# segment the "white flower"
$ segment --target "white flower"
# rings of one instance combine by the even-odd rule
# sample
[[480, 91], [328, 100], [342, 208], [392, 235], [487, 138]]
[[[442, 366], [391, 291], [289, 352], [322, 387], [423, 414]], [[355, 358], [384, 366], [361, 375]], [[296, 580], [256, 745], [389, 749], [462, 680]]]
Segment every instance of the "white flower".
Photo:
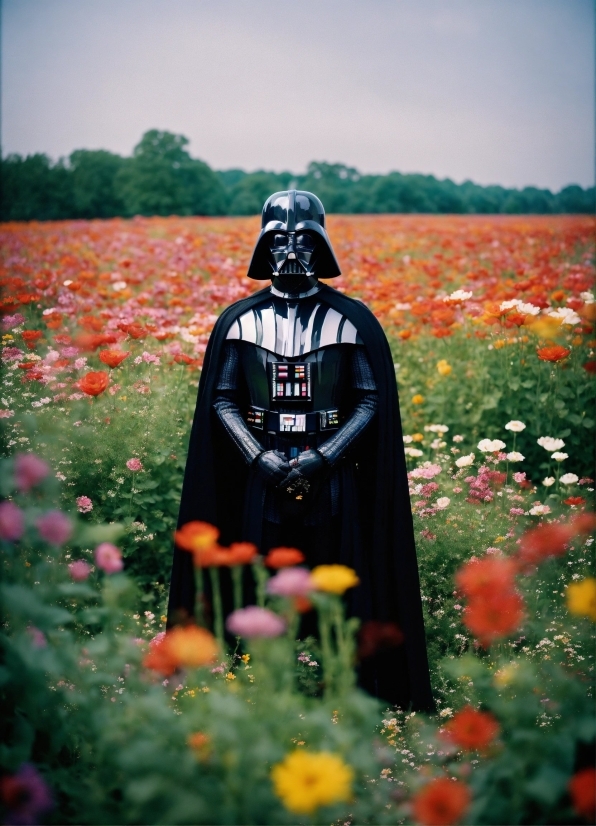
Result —
[[594, 303], [595, 299], [593, 295], [590, 291], [585, 291], [580, 293], [580, 296], [583, 301], [588, 304], [590, 303]]
[[557, 461], [563, 461], [568, 458], [568, 454], [563, 452], [555, 452], [551, 454], [551, 458]]
[[455, 291], [451, 294], [449, 296], [445, 296], [443, 299], [444, 302], [453, 301], [457, 302], [460, 301], [465, 301], [471, 298], [473, 294], [471, 291], [467, 291], [459, 289]]
[[529, 515], [544, 515], [548, 514], [552, 511], [549, 506], [538, 503], [532, 507], [529, 511]]
[[404, 434], [403, 439], [404, 444], [408, 444], [412, 442], [412, 436], [410, 435], [405, 435]]
[[430, 447], [435, 450], [440, 449], [446, 446], [446, 442], [440, 439], [441, 438], [436, 438], [431, 442]]
[[569, 485], [578, 482], [579, 478], [576, 474], [572, 473], [566, 473], [560, 477], [560, 482], [565, 485]]
[[443, 434], [449, 431], [449, 427], [444, 425], [438, 424], [431, 425], [426, 425], [423, 429], [427, 432], [431, 432]]
[[511, 462], [516, 462], [523, 461], [525, 458], [521, 453], [517, 452], [511, 452], [507, 454], [507, 460]]
[[557, 451], [564, 447], [565, 443], [563, 439], [558, 439], [548, 436], [538, 438], [537, 443], [541, 446], [546, 450], [550, 452]]
[[463, 441], [464, 439], [465, 438], [461, 435], [454, 435], [453, 437], [453, 441], [457, 443], [459, 443]]
[[505, 443], [498, 439], [493, 440], [487, 439], [482, 439], [478, 444], [478, 449], [482, 452], [495, 452], [501, 450], [506, 447]]
[[501, 302], [500, 306], [500, 310], [503, 312], [518, 306], [521, 303], [520, 299], [513, 299]]
[[440, 497], [436, 502], [436, 506], [440, 509], [444, 509], [448, 507], [451, 501], [449, 497]]
[[127, 288], [127, 284], [125, 281], [121, 280], [122, 281], [117, 281], [112, 284], [112, 286], [113, 290], [117, 291], [121, 291]]
[[562, 324], [573, 325], [581, 323], [581, 318], [575, 311], [570, 308], [565, 307], [561, 307], [548, 312], [548, 316], [561, 320]]
[[406, 456], [409, 456], [413, 458], [418, 458], [422, 456], [424, 452], [420, 450], [415, 448], [409, 447], [405, 447], [404, 450]]
[[469, 466], [474, 463], [475, 455], [474, 453], [471, 453], [458, 458], [455, 463], [457, 467], [461, 468]]
[[516, 420], [512, 420], [505, 425], [505, 429], [517, 433], [521, 432], [527, 427], [523, 422]]
[[547, 487], [548, 487], [552, 486], [555, 482], [555, 478], [553, 477], [546, 477], [542, 480], [542, 484]]
[[447, 707], [447, 708], [443, 709], [439, 712], [439, 716], [442, 717], [449, 717], [453, 716], [453, 711], [451, 708]]
[[403, 311], [411, 309], [411, 304], [406, 302], [402, 302], [404, 303], [396, 303], [394, 307], [395, 310], [401, 310]]
[[521, 314], [526, 315], [538, 315], [540, 312], [540, 308], [532, 304], [520, 302], [517, 307], [517, 311]]

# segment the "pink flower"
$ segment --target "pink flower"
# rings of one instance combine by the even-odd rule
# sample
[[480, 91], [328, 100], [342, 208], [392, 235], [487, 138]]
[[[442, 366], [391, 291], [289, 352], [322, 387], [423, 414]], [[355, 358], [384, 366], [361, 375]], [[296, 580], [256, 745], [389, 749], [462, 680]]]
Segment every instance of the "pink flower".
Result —
[[68, 566], [71, 578], [75, 581], [83, 581], [87, 579], [91, 571], [91, 566], [84, 560], [81, 559], [71, 562]]
[[95, 550], [95, 559], [97, 566], [108, 574], [117, 573], [123, 569], [123, 562], [121, 552], [117, 547], [110, 543], [104, 542], [97, 546]]
[[22, 511], [11, 501], [5, 501], [0, 504], [0, 539], [14, 542], [22, 537], [24, 530], [24, 516]]
[[441, 472], [442, 468], [438, 465], [429, 464], [429, 465], [417, 468], [408, 473], [408, 478], [421, 479], [432, 479]]
[[14, 416], [14, 411], [7, 409], [1, 409], [0, 412], [0, 419], [5, 418], [10, 418]]
[[310, 592], [312, 588], [310, 573], [306, 568], [296, 567], [282, 569], [268, 581], [266, 591], [270, 594], [289, 597], [294, 596], [303, 596]]
[[77, 508], [79, 512], [83, 513], [87, 513], [93, 510], [93, 505], [92, 501], [89, 497], [85, 496], [81, 496], [76, 499]]
[[524, 472], [517, 472], [513, 474], [513, 478], [516, 482], [520, 484], [526, 480], [526, 473]]
[[284, 632], [286, 627], [284, 620], [270, 610], [255, 606], [249, 606], [243, 609], [238, 609], [229, 615], [226, 624], [227, 630], [232, 634], [248, 638], [268, 638], [278, 636]]
[[47, 647], [47, 641], [45, 636], [41, 630], [34, 626], [27, 626], [27, 631], [31, 638], [32, 646], [38, 649]]
[[141, 462], [138, 458], [130, 458], [126, 463], [126, 467], [130, 470], [134, 472], [143, 470], [143, 466]]
[[509, 513], [511, 514], [509, 515], [523, 515], [524, 513], [524, 509], [515, 507], [510, 509]]
[[50, 472], [50, 465], [34, 454], [31, 453], [27, 454], [16, 454], [14, 462], [14, 476], [17, 487], [22, 492], [27, 492], [33, 487], [43, 480]]
[[48, 512], [37, 519], [35, 524], [42, 539], [55, 546], [60, 546], [67, 542], [72, 534], [73, 526], [69, 517], [61, 511], [54, 510]]
[[462, 492], [462, 488], [458, 486], [457, 486], [453, 488], [453, 493], [458, 494]]

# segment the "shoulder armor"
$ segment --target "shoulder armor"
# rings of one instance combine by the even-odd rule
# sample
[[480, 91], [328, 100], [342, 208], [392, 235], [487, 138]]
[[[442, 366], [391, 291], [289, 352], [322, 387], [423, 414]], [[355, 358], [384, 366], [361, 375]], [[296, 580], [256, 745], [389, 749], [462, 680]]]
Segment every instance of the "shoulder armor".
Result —
[[281, 356], [292, 357], [300, 356], [333, 344], [363, 344], [355, 326], [343, 315], [325, 303], [275, 302], [268, 301], [249, 310], [233, 322], [227, 334], [227, 339], [234, 339], [249, 342]]

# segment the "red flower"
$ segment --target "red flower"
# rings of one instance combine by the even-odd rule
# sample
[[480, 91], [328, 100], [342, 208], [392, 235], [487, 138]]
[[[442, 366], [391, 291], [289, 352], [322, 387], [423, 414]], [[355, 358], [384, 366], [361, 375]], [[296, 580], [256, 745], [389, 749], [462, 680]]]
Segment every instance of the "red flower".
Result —
[[586, 500], [580, 496], [571, 496], [564, 500], [564, 504], [571, 506], [577, 506], [585, 504]]
[[76, 344], [85, 350], [90, 351], [97, 350], [99, 347], [110, 344], [115, 344], [118, 340], [116, 335], [107, 333], [103, 334], [85, 333], [80, 333], [76, 339]]
[[571, 524], [548, 523], [537, 527], [525, 533], [521, 538], [518, 548], [518, 556], [524, 567], [535, 565], [549, 557], [562, 555], [566, 550], [568, 544], [576, 532]]
[[265, 563], [268, 567], [276, 569], [293, 566], [301, 563], [305, 561], [305, 557], [300, 550], [292, 548], [281, 547], [270, 550], [265, 559]]
[[523, 617], [524, 604], [520, 595], [514, 591], [506, 592], [495, 590], [491, 593], [485, 593], [472, 599], [466, 607], [463, 613], [463, 622], [475, 637], [486, 647], [499, 638], [507, 636], [517, 629]]
[[111, 349], [107, 349], [99, 352], [99, 360], [111, 368], [114, 368], [121, 364], [130, 354], [130, 352]]
[[43, 335], [41, 331], [26, 330], [21, 333], [23, 339], [28, 342], [33, 342], [39, 340]]
[[221, 549], [223, 564], [229, 567], [239, 565], [248, 564], [257, 556], [258, 552], [257, 548], [254, 544], [246, 542], [240, 542], [238, 543], [232, 543], [228, 549]]
[[572, 777], [568, 785], [569, 791], [575, 811], [589, 822], [593, 823], [596, 817], [596, 769], [590, 767], [579, 771]]
[[467, 597], [480, 597], [485, 595], [490, 596], [496, 592], [509, 591], [514, 587], [514, 579], [517, 567], [514, 561], [508, 558], [486, 556], [483, 558], [470, 561], [460, 568], [456, 575], [457, 584]]
[[492, 714], [476, 710], [468, 705], [461, 709], [445, 727], [444, 736], [451, 741], [465, 750], [483, 750], [494, 740], [500, 730], [498, 722]]
[[93, 396], [97, 396], [106, 390], [109, 384], [109, 377], [107, 372], [103, 371], [98, 371], [96, 372], [90, 372], [81, 378], [77, 384], [78, 388], [87, 395]]
[[585, 369], [588, 373], [595, 374], [596, 374], [596, 360], [592, 360], [583, 364], [583, 369]]
[[17, 365], [19, 369], [28, 370], [34, 367], [36, 363], [37, 362], [23, 362], [25, 363], [20, 363]]
[[539, 358], [544, 361], [555, 362], [561, 361], [569, 356], [572, 351], [560, 345], [552, 345], [539, 348], [536, 351]]
[[439, 777], [431, 781], [421, 789], [413, 799], [413, 811], [416, 821], [424, 826], [449, 826], [458, 822], [465, 813], [469, 806], [471, 799], [471, 794], [468, 786], [460, 781], [451, 780], [446, 777]]

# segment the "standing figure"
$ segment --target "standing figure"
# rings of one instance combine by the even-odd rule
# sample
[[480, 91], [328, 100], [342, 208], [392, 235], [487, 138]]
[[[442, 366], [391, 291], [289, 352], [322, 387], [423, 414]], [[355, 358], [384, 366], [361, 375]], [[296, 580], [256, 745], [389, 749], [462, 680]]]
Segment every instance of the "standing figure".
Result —
[[[361, 582], [349, 596], [349, 612], [365, 621], [397, 624], [403, 634], [403, 645], [376, 653], [360, 667], [360, 684], [372, 693], [403, 708], [430, 709], [432, 705], [415, 547], [393, 359], [381, 326], [365, 305], [319, 282], [341, 274], [326, 231], [324, 207], [314, 194], [292, 190], [273, 194], [264, 205], [261, 230], [248, 271], [248, 278], [271, 281], [268, 287], [229, 306], [218, 319], [206, 350], [183, 487], [179, 525], [197, 519], [217, 525], [223, 542], [251, 541], [264, 553], [277, 546], [300, 548], [309, 566], [340, 563], [355, 569]], [[175, 550], [169, 604], [170, 623], [193, 613], [194, 583], [191, 554]]]

